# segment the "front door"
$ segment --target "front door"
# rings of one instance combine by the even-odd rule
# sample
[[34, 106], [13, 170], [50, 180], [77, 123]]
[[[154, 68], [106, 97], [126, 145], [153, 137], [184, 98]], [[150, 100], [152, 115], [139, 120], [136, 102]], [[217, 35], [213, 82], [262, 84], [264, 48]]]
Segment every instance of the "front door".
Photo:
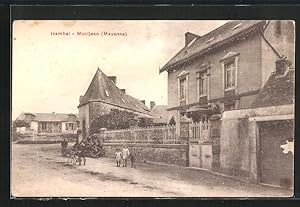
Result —
[[294, 174], [294, 168], [293, 164], [294, 160], [294, 156], [291, 151], [291, 143], [293, 146], [294, 136], [294, 126], [293, 121], [268, 121], [264, 122], [260, 122], [258, 126], [259, 126], [260, 153], [260, 177], [261, 183], [263, 183], [290, 188], [294, 187], [293, 186]]

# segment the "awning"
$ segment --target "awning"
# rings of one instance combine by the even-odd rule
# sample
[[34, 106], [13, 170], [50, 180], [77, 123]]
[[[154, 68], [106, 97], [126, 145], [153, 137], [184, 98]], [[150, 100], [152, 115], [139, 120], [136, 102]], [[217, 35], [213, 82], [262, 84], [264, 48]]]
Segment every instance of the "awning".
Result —
[[210, 108], [206, 107], [195, 106], [195, 107], [190, 108], [187, 110], [187, 114], [188, 118], [190, 116], [196, 115], [200, 116], [203, 115], [209, 115], [213, 112], [212, 111]]

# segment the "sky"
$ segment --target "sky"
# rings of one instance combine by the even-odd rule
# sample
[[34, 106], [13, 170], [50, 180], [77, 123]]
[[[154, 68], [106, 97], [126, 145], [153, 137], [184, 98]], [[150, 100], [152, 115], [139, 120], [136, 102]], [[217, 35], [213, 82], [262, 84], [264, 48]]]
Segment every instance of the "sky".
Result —
[[[78, 21], [67, 21], [55, 20], [48, 21], [18, 20], [13, 23], [12, 56], [12, 119], [14, 120], [23, 112], [30, 112], [34, 113], [43, 112], [70, 113], [78, 113], [79, 96], [85, 93], [98, 67], [108, 76], [113, 75], [117, 76], [117, 87], [126, 89], [126, 93], [140, 100], [145, 100], [148, 107], [151, 100], [159, 104], [167, 105], [167, 72], [159, 73], [159, 68], [166, 64], [184, 45], [184, 33], [191, 32], [202, 36], [227, 21], [192, 20], [176, 21], [108, 20]], [[125, 33], [125, 36], [102, 36], [103, 32], [114, 33]], [[77, 32], [86, 32], [97, 33], [100, 35], [88, 36], [77, 35]], [[51, 35], [51, 32], [70, 32], [70, 35]]]

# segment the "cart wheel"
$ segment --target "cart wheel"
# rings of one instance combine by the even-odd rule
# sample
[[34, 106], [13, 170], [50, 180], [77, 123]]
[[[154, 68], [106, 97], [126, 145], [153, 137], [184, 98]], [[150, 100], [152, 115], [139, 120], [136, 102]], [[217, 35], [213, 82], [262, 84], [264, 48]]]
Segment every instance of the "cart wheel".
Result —
[[76, 160], [72, 155], [68, 160], [68, 164], [71, 165], [75, 165], [76, 164]]

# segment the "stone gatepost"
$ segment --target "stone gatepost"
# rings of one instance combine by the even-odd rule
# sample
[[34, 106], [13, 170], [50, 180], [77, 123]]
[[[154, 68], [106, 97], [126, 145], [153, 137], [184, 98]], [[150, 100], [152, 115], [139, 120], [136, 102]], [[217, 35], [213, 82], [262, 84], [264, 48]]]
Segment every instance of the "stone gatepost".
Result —
[[211, 123], [210, 131], [210, 135], [212, 142], [212, 153], [213, 157], [212, 164], [212, 169], [218, 171], [220, 167], [220, 149], [221, 125], [221, 114], [216, 114], [210, 117], [210, 125]]
[[184, 141], [184, 143], [186, 143], [188, 147], [186, 151], [186, 165], [188, 168], [189, 164], [189, 128], [190, 120], [188, 118], [184, 117], [180, 120], [180, 125], [179, 130], [180, 130], [179, 132], [180, 140]]

